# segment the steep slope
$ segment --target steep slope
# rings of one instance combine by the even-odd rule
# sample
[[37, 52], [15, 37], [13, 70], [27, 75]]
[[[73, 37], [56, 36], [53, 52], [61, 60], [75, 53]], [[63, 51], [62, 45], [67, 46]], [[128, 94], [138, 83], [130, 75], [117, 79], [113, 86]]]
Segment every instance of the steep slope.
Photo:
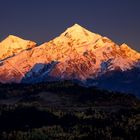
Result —
[[[0, 82], [4, 83], [15, 82], [19, 83], [22, 82], [28, 83], [32, 83], [51, 80], [58, 80], [62, 79], [73, 80], [77, 80], [87, 84], [86, 79], [95, 79], [109, 72], [114, 71], [126, 71], [132, 69], [135, 65], [137, 58], [133, 59], [132, 55], [125, 52], [126, 48], [123, 47], [124, 45], [120, 47], [108, 38], [89, 31], [77, 24], [76, 24], [69, 28], [63, 33], [58, 37], [54, 39], [49, 42], [45, 43], [38, 47], [36, 47], [30, 50], [27, 50], [13, 57], [6, 60], [0, 64]], [[134, 51], [130, 49], [130, 51], [133, 54]]]
[[1, 42], [0, 43], [0, 60], [2, 60], [17, 54], [18, 53], [24, 50], [32, 48], [36, 46], [36, 43], [31, 41], [21, 39], [21, 38], [11, 35], [9, 35], [6, 39]]

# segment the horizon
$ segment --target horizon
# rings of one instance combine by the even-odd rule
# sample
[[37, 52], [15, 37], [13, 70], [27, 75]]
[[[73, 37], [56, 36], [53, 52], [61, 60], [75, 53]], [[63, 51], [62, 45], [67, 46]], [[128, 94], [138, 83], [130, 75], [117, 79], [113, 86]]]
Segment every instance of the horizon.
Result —
[[110, 0], [86, 0], [78, 1], [80, 0], [74, 1], [75, 0], [68, 1], [60, 0], [62, 1], [51, 0], [43, 1], [39, 1], [27, 0], [23, 1], [13, 0], [15, 1], [2, 0], [0, 7], [1, 24], [0, 29], [1, 33], [0, 36], [0, 40], [2, 40], [10, 34], [23, 38], [35, 41], [39, 44], [50, 40], [56, 37], [60, 34], [66, 29], [75, 23], [79, 24], [90, 31], [100, 34], [109, 38], [118, 44], [126, 43], [132, 48], [140, 52], [139, 44], [140, 30], [139, 26], [140, 24], [140, 16], [139, 18], [140, 8], [139, 10], [140, 3], [139, 1], [123, 0], [114, 1]]
[[[28, 40], [35, 42], [37, 44], [36, 47], [37, 47], [43, 44], [52, 40], [53, 40], [58, 37], [65, 32], [67, 31], [65, 30], [69, 30], [67, 29], [74, 27], [76, 25], [77, 25], [84, 29], [88, 30], [89, 32], [97, 34], [102, 36], [102, 35], [91, 31], [77, 23], [74, 23], [72, 26], [68, 27], [57, 36], [56, 35], [53, 39], [49, 40], [45, 41], [47, 42], [41, 42], [39, 43], [35, 40], [31, 40], [27, 38], [22, 38], [22, 37], [10, 34], [2, 40], [0, 40], [0, 42], [6, 39], [10, 36], [12, 36], [17, 37], [21, 39]], [[135, 50], [135, 49], [130, 46], [129, 45], [129, 44], [125, 43], [127, 42], [123, 42], [122, 44], [119, 44], [113, 40], [112, 41], [120, 47], [121, 45], [126, 44], [127, 45], [131, 48]], [[107, 37], [108, 38], [107, 36], [103, 36], [103, 37]], [[136, 51], [140, 52], [139, 50]]]

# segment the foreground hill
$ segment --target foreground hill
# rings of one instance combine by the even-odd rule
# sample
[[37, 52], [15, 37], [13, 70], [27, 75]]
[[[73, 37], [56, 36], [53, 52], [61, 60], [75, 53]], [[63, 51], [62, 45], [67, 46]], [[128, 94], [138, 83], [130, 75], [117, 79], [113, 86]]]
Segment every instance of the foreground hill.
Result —
[[0, 85], [0, 96], [3, 92], [3, 98], [1, 95], [0, 102], [0, 139], [3, 140], [55, 140], [64, 140], [68, 139], [75, 140], [94, 140], [114, 140], [118, 139], [129, 140], [139, 140], [140, 122], [140, 100], [133, 96], [119, 93], [115, 93], [97, 89], [98, 88], [87, 88], [79, 86], [68, 81], [63, 82], [59, 82], [43, 84], [25, 85], [9, 84], [11, 85]]

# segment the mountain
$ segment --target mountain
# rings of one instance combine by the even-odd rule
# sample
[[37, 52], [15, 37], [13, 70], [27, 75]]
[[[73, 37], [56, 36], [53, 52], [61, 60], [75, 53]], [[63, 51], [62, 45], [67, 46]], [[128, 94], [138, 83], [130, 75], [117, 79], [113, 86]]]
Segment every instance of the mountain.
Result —
[[[105, 85], [101, 77], [106, 81], [106, 84], [111, 85], [110, 81], [106, 80], [114, 77], [114, 73], [120, 73], [124, 75], [128, 72], [131, 72], [128, 74], [133, 76], [134, 73], [130, 71], [134, 69], [139, 70], [139, 66], [140, 54], [125, 44], [123, 44], [120, 46], [108, 38], [95, 33], [91, 32], [77, 24], [75, 24], [59, 36], [52, 40], [32, 49], [23, 51], [15, 56], [8, 59], [0, 63], [0, 83], [12, 83], [10, 82], [18, 83], [33, 83], [49, 81], [64, 80], [69, 80], [76, 81], [85, 86], [100, 86], [104, 88], [107, 86], [109, 89], [109, 86]], [[115, 82], [112, 86], [119, 90], [119, 89]], [[127, 79], [120, 78], [120, 82], [117, 83], [121, 83]], [[122, 84], [124, 87], [121, 91], [125, 91], [125, 87], [126, 86]], [[133, 84], [135, 80], [128, 82]], [[130, 88], [133, 89], [133, 87]]]
[[24, 50], [32, 48], [36, 46], [36, 43], [31, 41], [21, 39], [21, 38], [11, 35], [8, 36], [8, 37], [1, 42], [0, 43], [0, 60], [2, 60], [15, 55], [20, 52]]
[[124, 52], [128, 58], [129, 58], [134, 61], [136, 61], [140, 59], [140, 53], [139, 53], [136, 51], [132, 49], [126, 44], [125, 43], [120, 46], [121, 51], [125, 51]]

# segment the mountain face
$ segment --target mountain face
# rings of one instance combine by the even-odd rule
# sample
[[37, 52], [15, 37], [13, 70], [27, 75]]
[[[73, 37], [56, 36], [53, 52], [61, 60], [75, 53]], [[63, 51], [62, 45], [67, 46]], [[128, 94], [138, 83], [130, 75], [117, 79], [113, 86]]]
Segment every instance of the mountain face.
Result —
[[20, 52], [24, 50], [32, 48], [36, 46], [36, 43], [31, 41], [21, 39], [21, 38], [11, 35], [9, 35], [6, 39], [1, 42], [0, 43], [0, 60], [2, 60], [15, 55]]
[[[116, 80], [112, 78], [116, 77], [118, 83], [133, 83], [135, 82], [133, 74], [137, 72], [131, 72], [134, 68], [139, 71], [139, 66], [140, 54], [125, 44], [122, 44], [121, 47], [108, 38], [91, 32], [77, 24], [76, 24], [69, 28], [63, 33], [58, 37], [37, 47], [31, 48], [33, 49], [23, 51], [19, 53], [13, 57], [7, 59], [0, 63], [0, 83], [12, 83], [10, 82], [18, 83], [33, 83], [49, 81], [62, 80], [73, 80], [77, 81], [86, 86], [100, 86], [104, 88], [109, 85], [110, 85], [114, 82], [110, 83], [110, 76], [114, 81]], [[130, 76], [132, 74], [133, 80], [127, 78], [128, 78], [126, 74], [128, 71]], [[112, 87], [119, 90], [118, 86], [115, 81]], [[120, 75], [125, 75], [123, 80], [122, 77], [124, 76], [120, 76], [118, 80], [115, 73]], [[122, 84], [124, 88], [120, 89], [121, 91], [125, 91], [125, 85], [126, 84]], [[106, 80], [106, 84], [102, 84], [104, 83], [102, 79]], [[23, 41], [19, 41], [19, 43]], [[26, 47], [29, 45], [25, 45]], [[129, 92], [130, 90], [126, 91]]]

